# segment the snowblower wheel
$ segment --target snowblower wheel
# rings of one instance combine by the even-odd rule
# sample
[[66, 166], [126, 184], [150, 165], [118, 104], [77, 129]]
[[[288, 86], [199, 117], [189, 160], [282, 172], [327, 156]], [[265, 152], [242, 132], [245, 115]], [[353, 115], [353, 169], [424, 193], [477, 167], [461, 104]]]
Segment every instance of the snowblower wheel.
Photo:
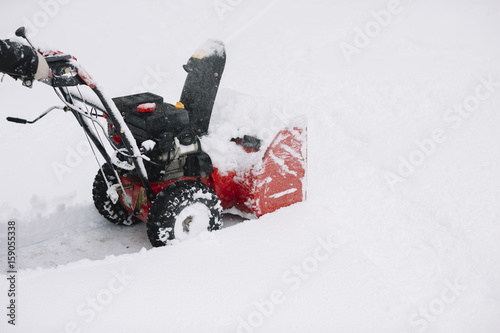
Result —
[[[101, 171], [99, 169], [93, 184], [93, 192], [92, 190], [94, 204], [100, 214], [113, 224], [125, 226], [130, 226], [139, 223], [139, 219], [129, 213], [123, 206], [120, 201], [113, 203], [110, 199], [107, 194], [108, 187]], [[117, 178], [112, 168], [107, 164], [103, 164], [102, 169], [105, 174], [108, 181], [112, 183], [116, 183]]]
[[155, 200], [152, 204], [149, 213], [147, 226], [148, 236], [152, 245], [156, 247], [163, 246], [171, 243], [172, 240], [176, 239], [180, 241], [195, 237], [205, 231], [211, 231], [218, 230], [222, 224], [222, 208], [220, 200], [214, 191], [203, 183], [192, 180], [185, 180], [176, 182], [160, 192]]

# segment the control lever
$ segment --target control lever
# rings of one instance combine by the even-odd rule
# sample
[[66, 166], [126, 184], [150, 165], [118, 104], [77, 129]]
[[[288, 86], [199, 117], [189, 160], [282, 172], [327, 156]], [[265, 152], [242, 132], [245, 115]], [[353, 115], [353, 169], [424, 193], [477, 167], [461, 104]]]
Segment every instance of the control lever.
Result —
[[36, 122], [53, 110], [56, 109], [66, 111], [70, 110], [66, 107], [54, 106], [44, 112], [39, 116], [35, 119], [31, 121], [29, 121], [25, 119], [14, 117], [8, 117], [6, 118], [7, 120], [8, 121], [21, 124], [32, 124]]
[[26, 34], [26, 28], [23, 26], [19, 28], [15, 31], [15, 35], [18, 37], [21, 37], [25, 39], [29, 44], [32, 48], [32, 49], [36, 51], [36, 49], [35, 48], [27, 37]]

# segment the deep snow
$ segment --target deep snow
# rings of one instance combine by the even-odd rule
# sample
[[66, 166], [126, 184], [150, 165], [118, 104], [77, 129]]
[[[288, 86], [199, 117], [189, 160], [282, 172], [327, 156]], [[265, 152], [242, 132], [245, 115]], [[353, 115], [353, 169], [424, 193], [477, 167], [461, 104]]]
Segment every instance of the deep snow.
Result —
[[[7, 273], [0, 274], [0, 332], [452, 332], [500, 332], [499, 204], [500, 194], [500, 133], [496, 127], [500, 120], [500, 47], [496, 34], [499, 30], [500, 4], [495, 0], [383, 1], [201, 1], [55, 1], [3, 2], [0, 38], [12, 37], [16, 28], [35, 17], [42, 23], [44, 8], [53, 15], [33, 37], [36, 44], [71, 52], [112, 97], [147, 89], [174, 103], [179, 98], [185, 74], [181, 67], [196, 48], [209, 38], [225, 40], [228, 58], [210, 129], [213, 139], [251, 133], [267, 140], [296, 116], [305, 114], [308, 119], [308, 201], [248, 222], [226, 217], [232, 227], [172, 246], [151, 250], [143, 225], [119, 229], [102, 219], [92, 206], [90, 188], [97, 166], [75, 121], [67, 113], [51, 114], [34, 126], [23, 126], [0, 121], [3, 188], [0, 204], [0, 265], [5, 273], [5, 235], [10, 218], [18, 223], [18, 316], [15, 328], [7, 323]], [[50, 89], [39, 83], [30, 91], [6, 76], [1, 86], [1, 115], [33, 118], [49, 106], [60, 104]], [[221, 162], [229, 163], [232, 156], [208, 138], [204, 148], [211, 149]], [[358, 31], [376, 27], [374, 14], [384, 24], [363, 39]], [[346, 43], [358, 50], [345, 58]], [[391, 10], [390, 18], [379, 13]]]

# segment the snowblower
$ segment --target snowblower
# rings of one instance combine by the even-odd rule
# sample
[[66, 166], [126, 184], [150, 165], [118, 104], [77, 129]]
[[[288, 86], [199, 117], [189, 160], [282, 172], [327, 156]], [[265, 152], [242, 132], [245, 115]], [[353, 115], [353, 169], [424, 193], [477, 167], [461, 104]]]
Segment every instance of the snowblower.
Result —
[[[100, 166], [94, 181], [92, 194], [95, 206], [102, 216], [114, 224], [128, 226], [141, 221], [146, 222], [149, 240], [153, 246], [162, 246], [170, 243], [175, 239], [181, 240], [195, 236], [201, 232], [217, 230], [221, 227], [223, 210], [232, 209], [259, 217], [305, 199], [306, 141], [306, 126], [290, 126], [281, 130], [267, 149], [263, 150], [259, 138], [245, 135], [241, 138], [228, 138], [228, 143], [238, 145], [249, 154], [262, 153], [262, 158], [253, 167], [219, 171], [217, 164], [202, 147], [200, 138], [208, 133], [210, 119], [226, 60], [226, 52], [223, 42], [210, 40], [197, 49], [184, 66], [187, 75], [179, 101], [174, 104], [166, 103], [161, 96], [151, 93], [143, 93], [113, 98], [108, 98], [97, 84], [72, 55], [57, 51], [35, 49], [26, 36], [26, 30], [21, 26], [15, 34], [28, 42], [0, 39], [0, 71], [30, 87], [38, 80], [52, 87], [65, 106], [50, 108], [33, 121], [8, 116], [7, 121], [31, 125], [53, 110], [60, 109], [72, 113], [85, 133], [94, 150], [99, 152], [105, 162]], [[93, 99], [81, 92], [84, 88], [93, 93]]]

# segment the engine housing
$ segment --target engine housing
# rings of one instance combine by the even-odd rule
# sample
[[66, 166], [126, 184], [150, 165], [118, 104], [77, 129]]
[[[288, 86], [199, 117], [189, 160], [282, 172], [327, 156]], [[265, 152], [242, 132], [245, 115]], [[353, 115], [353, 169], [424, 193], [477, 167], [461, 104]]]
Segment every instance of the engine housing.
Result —
[[[212, 164], [209, 156], [201, 150], [198, 138], [192, 128], [188, 112], [180, 102], [175, 105], [164, 102], [161, 96], [149, 92], [113, 98], [114, 102], [127, 124], [143, 154], [151, 160], [145, 160], [145, 165], [150, 181], [163, 181], [184, 176], [195, 177], [207, 175], [213, 172]], [[110, 122], [108, 134], [118, 149], [123, 149], [120, 136]], [[125, 155], [119, 156], [120, 160], [127, 159]]]

